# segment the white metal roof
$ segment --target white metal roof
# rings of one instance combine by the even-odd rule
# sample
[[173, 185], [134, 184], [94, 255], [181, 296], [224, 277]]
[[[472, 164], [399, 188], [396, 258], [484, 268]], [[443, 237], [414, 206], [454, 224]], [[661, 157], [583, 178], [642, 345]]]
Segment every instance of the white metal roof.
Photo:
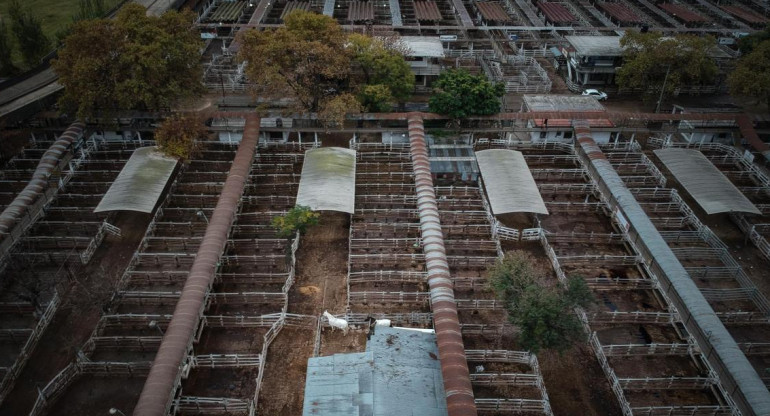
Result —
[[407, 56], [416, 57], [444, 57], [444, 50], [443, 45], [439, 37], [415, 36], [403, 36], [398, 39], [410, 50], [406, 54]]
[[94, 211], [99, 212], [123, 210], [151, 213], [162, 193], [177, 163], [177, 159], [165, 155], [155, 147], [145, 147], [135, 150]]
[[306, 153], [296, 201], [297, 205], [307, 206], [314, 210], [323, 210], [345, 212], [353, 214], [355, 202], [355, 185], [356, 151], [348, 149], [335, 147], [310, 149]]
[[524, 212], [543, 214], [549, 214], [547, 209], [524, 158], [521, 152], [503, 149], [493, 149], [476, 152], [476, 156], [479, 168], [484, 181], [485, 190], [490, 203], [493, 214], [497, 215], [509, 213]]
[[527, 110], [532, 112], [543, 111], [592, 111], [601, 112], [605, 111], [604, 106], [595, 98], [590, 96], [576, 95], [536, 95], [524, 94], [523, 99]]
[[700, 151], [693, 149], [671, 148], [655, 150], [654, 152], [704, 211], [708, 214], [713, 214], [727, 212], [742, 212], [760, 214], [759, 210], [732, 184], [729, 179], [718, 170]]

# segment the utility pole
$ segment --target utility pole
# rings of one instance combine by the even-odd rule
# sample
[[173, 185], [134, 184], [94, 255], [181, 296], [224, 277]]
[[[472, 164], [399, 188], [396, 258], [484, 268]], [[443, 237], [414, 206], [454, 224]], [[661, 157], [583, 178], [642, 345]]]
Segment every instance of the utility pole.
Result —
[[659, 97], [655, 111], [655, 113], [658, 113], [660, 109], [661, 104], [664, 92], [671, 66], [671, 64], [668, 64], [666, 73], [665, 75], [663, 84]]

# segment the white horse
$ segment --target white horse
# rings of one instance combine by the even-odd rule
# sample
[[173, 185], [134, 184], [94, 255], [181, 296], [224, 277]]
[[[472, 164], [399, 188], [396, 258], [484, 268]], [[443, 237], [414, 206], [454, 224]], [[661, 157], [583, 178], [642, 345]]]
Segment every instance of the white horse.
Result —
[[326, 317], [330, 325], [334, 328], [343, 329], [343, 335], [347, 335], [349, 327], [348, 322], [344, 319], [335, 317], [326, 311], [324, 311], [323, 316]]

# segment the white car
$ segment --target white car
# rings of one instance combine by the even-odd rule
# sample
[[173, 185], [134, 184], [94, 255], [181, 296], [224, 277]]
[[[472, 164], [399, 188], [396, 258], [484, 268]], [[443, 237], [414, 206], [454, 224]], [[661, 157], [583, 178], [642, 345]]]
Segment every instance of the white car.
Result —
[[587, 89], [582, 92], [583, 97], [584, 96], [590, 96], [595, 98], [600, 101], [604, 101], [608, 98], [607, 94], [598, 90], [594, 89]]

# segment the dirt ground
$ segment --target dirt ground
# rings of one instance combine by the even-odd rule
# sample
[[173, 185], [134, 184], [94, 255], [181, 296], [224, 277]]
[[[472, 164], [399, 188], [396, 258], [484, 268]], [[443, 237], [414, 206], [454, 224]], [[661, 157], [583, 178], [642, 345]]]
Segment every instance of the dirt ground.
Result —
[[[301, 240], [297, 255], [297, 265], [295, 282], [289, 293], [288, 312], [307, 315], [319, 316], [326, 310], [333, 314], [344, 313], [347, 304], [346, 289], [349, 225], [349, 215], [342, 213], [326, 213], [322, 214], [318, 225], [311, 227]], [[293, 416], [301, 414], [308, 360], [313, 354], [315, 339], [315, 328], [290, 328], [286, 327], [278, 335], [268, 349], [265, 372], [258, 407], [259, 414], [275, 416]], [[349, 335], [351, 339], [358, 339], [357, 335]]]
[[554, 352], [543, 352], [538, 355], [542, 375], [554, 414], [568, 416], [576, 415], [587, 416], [613, 416], [622, 414], [616, 398], [612, 392], [606, 378], [590, 348], [586, 344], [577, 346], [561, 355]]
[[81, 285], [75, 284], [71, 285], [68, 293], [61, 294], [63, 301], [52, 322], [45, 332], [16, 383], [15, 387], [0, 408], [0, 416], [16, 416], [28, 414], [37, 397], [37, 388], [42, 388], [69, 363], [74, 359], [76, 351], [85, 343], [95, 327], [103, 311], [102, 306], [106, 304], [113, 292], [116, 284], [144, 235], [151, 218], [150, 214], [127, 212], [121, 212], [113, 223], [121, 229], [122, 238], [108, 236], [96, 252], [91, 262], [78, 277]]

